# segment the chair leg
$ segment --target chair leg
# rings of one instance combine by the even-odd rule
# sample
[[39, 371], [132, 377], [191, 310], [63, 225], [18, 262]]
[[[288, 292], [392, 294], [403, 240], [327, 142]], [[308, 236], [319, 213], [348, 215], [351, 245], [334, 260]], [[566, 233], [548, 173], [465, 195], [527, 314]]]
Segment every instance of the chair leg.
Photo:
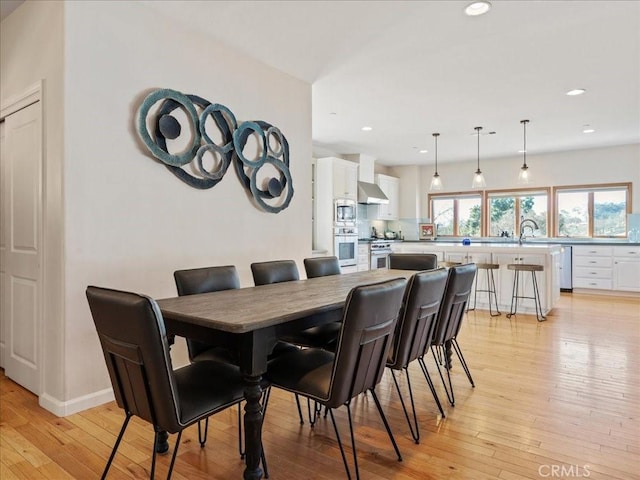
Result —
[[[495, 285], [495, 278], [493, 274], [493, 270], [487, 269], [487, 283], [488, 287], [487, 288], [491, 290], [488, 294], [489, 308], [490, 312], [490, 316], [494, 317], [495, 316], [500, 316], [501, 314], [498, 303], [496, 286]], [[495, 301], [496, 313], [494, 314], [492, 310], [491, 297], [492, 293]]]
[[456, 339], [452, 339], [452, 345], [469, 380], [472, 387], [476, 387], [470, 373], [469, 369], [463, 356], [460, 348], [458, 343]]
[[[510, 318], [517, 313], [518, 299], [519, 275], [519, 271], [516, 270], [514, 273], [514, 280], [512, 290], [512, 297], [511, 301], [510, 312], [505, 317]], [[515, 310], [514, 307], [514, 300], [515, 302]]]
[[[132, 414], [127, 412], [126, 417], [124, 421], [119, 434], [113, 448], [109, 458], [102, 475], [101, 480], [105, 479], [110, 468], [112, 462], [115, 456], [116, 452], [123, 437], [125, 431], [131, 418]], [[154, 456], [155, 454], [155, 446], [156, 446], [154, 441]]]
[[318, 414], [321, 408], [318, 403], [319, 402], [314, 401], [313, 412], [312, 414], [311, 401], [311, 399], [307, 398], [307, 407], [309, 420], [311, 428], [313, 428], [315, 424], [318, 417]]
[[411, 435], [415, 443], [419, 444], [420, 435], [419, 433], [419, 429], [413, 396], [410, 382], [408, 369], [404, 368], [406, 373], [409, 392], [413, 416], [413, 425], [410, 418], [398, 383], [393, 370], [391, 368], [390, 370], [396, 389], [400, 399], [404, 414], [410, 429]]
[[152, 461], [150, 475], [150, 480], [154, 480], [155, 478], [155, 468], [156, 462], [157, 448], [158, 444], [160, 441], [160, 430], [155, 430], [153, 450], [152, 459]]
[[352, 447], [352, 451], [356, 476], [356, 480], [360, 480], [359, 472], [359, 468], [357, 458], [357, 453], [356, 446], [355, 437], [353, 429], [353, 425], [350, 407], [349, 403], [346, 404], [350, 432]]
[[181, 431], [178, 433], [175, 445], [174, 450], [167, 477], [167, 480], [170, 480], [174, 466], [175, 461], [177, 454], [178, 449], [180, 445], [180, 442], [183, 430], [179, 430]]
[[[431, 349], [439, 375], [441, 379], [448, 399], [451, 406], [455, 406], [455, 400], [452, 387], [450, 375], [450, 368], [446, 368], [447, 375], [449, 382], [449, 388], [447, 387], [447, 383], [444, 378], [438, 359], [435, 352], [434, 353], [434, 348], [439, 348], [436, 346], [432, 346]], [[446, 356], [446, 354], [439, 351], [437, 356]]]
[[300, 403], [298, 394], [295, 394], [294, 393], [297, 406], [300, 422], [301, 425], [305, 424], [304, 423], [302, 411]]
[[[199, 421], [198, 422], [198, 437], [201, 448], [204, 448], [207, 439], [208, 425], [209, 420], [207, 417], [206, 419]], [[204, 422], [204, 434], [202, 434], [202, 430], [201, 423]]]
[[402, 457], [394, 437], [382, 408], [374, 389], [369, 389], [375, 402], [378, 411], [383, 422], [389, 437], [391, 441], [398, 458], [398, 461], [402, 461]]
[[263, 470], [264, 478], [268, 479], [269, 477], [268, 467], [267, 465], [266, 456], [264, 450], [264, 446], [261, 442], [261, 458]]
[[474, 293], [473, 300], [474, 298], [473, 307], [472, 309], [469, 301], [466, 312], [473, 311], [476, 309], [477, 301], [477, 287], [478, 277], [476, 274], [475, 278], [474, 287]]
[[542, 313], [539, 291], [538, 287], [537, 278], [534, 271], [531, 271], [532, 275], [534, 292], [534, 299], [536, 310], [536, 317], [538, 321], [545, 321], [546, 317]]
[[337, 425], [333, 413], [333, 409], [329, 409], [329, 413], [331, 418], [339, 448], [340, 450], [348, 480], [351, 480], [351, 475], [350, 471], [344, 450], [342, 444]]
[[444, 419], [446, 416], [432, 381], [423, 358], [423, 357], [418, 358], [418, 362], [423, 372], [423, 374], [435, 401], [441, 414]]

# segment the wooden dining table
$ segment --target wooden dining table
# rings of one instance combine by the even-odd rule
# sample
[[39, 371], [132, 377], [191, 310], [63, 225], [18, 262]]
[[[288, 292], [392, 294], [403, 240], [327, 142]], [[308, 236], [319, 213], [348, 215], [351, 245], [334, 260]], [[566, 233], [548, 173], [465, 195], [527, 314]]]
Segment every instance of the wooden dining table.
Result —
[[378, 269], [354, 273], [329, 276], [230, 290], [163, 299], [157, 301], [162, 312], [168, 333], [196, 339], [205, 343], [209, 340], [218, 344], [221, 339], [228, 345], [236, 348], [239, 356], [239, 364], [245, 384], [244, 396], [246, 401], [244, 418], [246, 462], [243, 479], [254, 480], [262, 478], [263, 473], [260, 467], [262, 436], [261, 378], [267, 369], [267, 358], [274, 346], [278, 337], [313, 326], [342, 319], [343, 308], [348, 294], [354, 287], [399, 278], [409, 278], [416, 271]]

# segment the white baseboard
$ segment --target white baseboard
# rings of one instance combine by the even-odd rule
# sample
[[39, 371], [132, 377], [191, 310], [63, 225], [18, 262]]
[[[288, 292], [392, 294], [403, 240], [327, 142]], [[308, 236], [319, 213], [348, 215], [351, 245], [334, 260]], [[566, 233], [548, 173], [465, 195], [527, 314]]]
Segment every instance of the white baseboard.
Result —
[[45, 394], [39, 395], [39, 405], [59, 417], [64, 417], [114, 400], [114, 394], [112, 388], [109, 388], [83, 396], [64, 402]]

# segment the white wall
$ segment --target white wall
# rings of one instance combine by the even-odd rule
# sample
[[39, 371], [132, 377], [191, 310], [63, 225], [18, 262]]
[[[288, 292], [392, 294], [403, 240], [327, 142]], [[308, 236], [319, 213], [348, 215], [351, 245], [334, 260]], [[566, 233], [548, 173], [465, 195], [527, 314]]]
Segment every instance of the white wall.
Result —
[[[84, 293], [88, 284], [142, 292], [157, 298], [176, 295], [172, 274], [175, 269], [222, 264], [237, 264], [243, 285], [251, 285], [250, 262], [292, 257], [301, 267], [303, 257], [311, 256], [311, 86], [200, 36], [181, 29], [146, 6], [132, 2], [28, 2], [2, 22], [2, 98], [17, 93], [42, 77], [47, 85], [44, 111], [55, 118], [55, 126], [47, 116], [45, 156], [48, 162], [59, 160], [55, 170], [46, 174], [59, 182], [52, 190], [65, 193], [47, 206], [47, 219], [62, 228], [62, 212], [54, 209], [64, 207], [64, 250], [50, 251], [62, 266], [48, 282], [50, 300], [57, 300], [59, 309], [44, 314], [46, 356], [54, 358], [45, 371], [49, 409], [67, 414], [105, 400], [105, 389], [111, 387]], [[295, 193], [290, 206], [278, 214], [269, 214], [252, 205], [232, 167], [214, 189], [199, 191], [179, 181], [141, 147], [134, 126], [138, 106], [146, 94], [154, 88], [171, 88], [229, 106], [239, 120], [265, 120], [279, 127], [290, 143], [291, 169]]]
[[64, 263], [63, 248], [63, 211], [62, 188], [63, 148], [63, 2], [25, 2], [20, 6], [1, 23], [0, 34], [0, 98], [3, 106], [8, 99], [21, 95], [28, 87], [44, 80], [43, 99], [44, 162], [43, 181], [43, 210], [44, 214], [43, 237], [43, 267], [44, 283], [42, 311], [43, 315], [43, 346], [40, 361], [43, 373], [42, 396], [57, 399], [64, 399], [64, 325], [63, 280]]
[[[640, 212], [640, 144], [604, 148], [561, 152], [538, 155], [527, 155], [527, 162], [532, 179], [531, 186], [552, 186], [631, 182], [633, 191], [632, 202], [632, 212]], [[522, 161], [521, 157], [495, 159], [481, 159], [480, 166], [485, 177], [487, 190], [517, 188], [517, 180]], [[447, 164], [439, 164], [439, 173], [444, 185], [443, 192], [451, 192], [470, 191], [473, 174], [477, 166], [476, 161]], [[425, 216], [427, 211], [427, 197], [428, 189], [433, 172], [433, 166], [420, 167], [422, 180], [421, 209]], [[410, 169], [414, 167], [394, 167], [394, 172], [400, 172], [405, 168]], [[401, 189], [406, 188], [403, 182]]]
[[[66, 155], [65, 188], [67, 228], [66, 233], [66, 342], [67, 398], [75, 398], [100, 390], [109, 384], [84, 293], [89, 284], [143, 292], [157, 298], [176, 295], [172, 274], [175, 269], [224, 264], [237, 264], [243, 286], [252, 284], [249, 264], [256, 261], [292, 258], [301, 266], [303, 258], [311, 255], [311, 86], [190, 32], [176, 30], [176, 25], [144, 6], [131, 2], [66, 2], [66, 90], [65, 141]], [[133, 126], [137, 108], [149, 89], [165, 87], [197, 95], [229, 107], [239, 120], [262, 119], [279, 127], [289, 140], [295, 193], [290, 207], [278, 214], [266, 213], [251, 204], [234, 171], [230, 170], [214, 189], [199, 191], [179, 181], [140, 147]]]

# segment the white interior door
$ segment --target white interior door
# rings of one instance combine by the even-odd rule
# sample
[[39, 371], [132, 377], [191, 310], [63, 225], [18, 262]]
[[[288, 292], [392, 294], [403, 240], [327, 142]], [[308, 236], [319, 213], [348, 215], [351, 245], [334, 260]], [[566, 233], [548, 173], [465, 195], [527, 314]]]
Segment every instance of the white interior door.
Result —
[[0, 209], [0, 230], [1, 324], [3, 347], [3, 365], [7, 376], [36, 394], [40, 394], [40, 329], [42, 286], [41, 275], [42, 243], [41, 239], [42, 195], [42, 137], [40, 104], [35, 103], [5, 117], [2, 138], [0, 180], [2, 186]]

